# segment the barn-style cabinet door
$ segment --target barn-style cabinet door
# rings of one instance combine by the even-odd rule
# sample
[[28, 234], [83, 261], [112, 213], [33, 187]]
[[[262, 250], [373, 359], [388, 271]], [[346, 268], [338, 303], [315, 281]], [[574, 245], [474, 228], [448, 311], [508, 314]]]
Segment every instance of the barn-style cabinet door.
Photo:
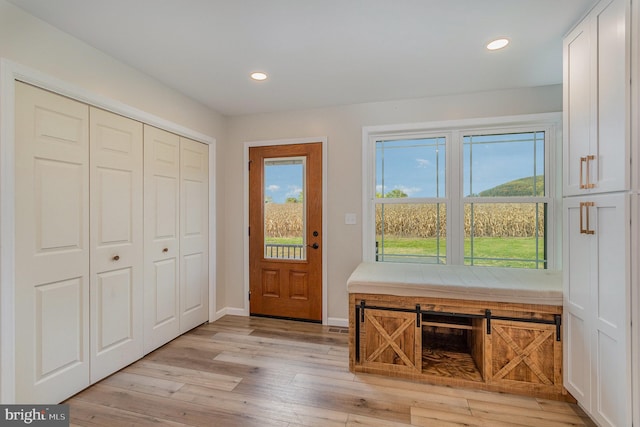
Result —
[[555, 325], [499, 320], [491, 320], [491, 334], [485, 335], [484, 380], [489, 384], [499, 384], [521, 391], [543, 393], [559, 396], [563, 393], [562, 378], [562, 343], [558, 338]]
[[383, 310], [367, 309], [364, 315], [364, 323], [363, 327], [364, 335], [361, 340], [361, 366], [382, 369], [386, 371], [411, 374], [420, 374], [422, 370], [422, 338], [421, 329], [416, 325], [416, 313], [399, 312]]

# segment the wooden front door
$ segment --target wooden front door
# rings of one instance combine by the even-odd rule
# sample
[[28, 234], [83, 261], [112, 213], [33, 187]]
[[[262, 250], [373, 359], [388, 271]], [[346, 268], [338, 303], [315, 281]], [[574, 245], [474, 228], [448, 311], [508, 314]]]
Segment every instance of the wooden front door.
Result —
[[322, 143], [316, 143], [255, 147], [249, 148], [249, 234], [250, 314], [322, 322]]

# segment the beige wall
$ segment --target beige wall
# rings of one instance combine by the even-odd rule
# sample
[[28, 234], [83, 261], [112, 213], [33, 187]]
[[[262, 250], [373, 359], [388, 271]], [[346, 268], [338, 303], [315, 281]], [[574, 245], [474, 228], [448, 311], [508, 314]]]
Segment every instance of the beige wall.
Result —
[[[362, 169], [361, 162], [362, 126], [424, 122], [467, 118], [554, 112], [562, 111], [562, 94], [561, 85], [541, 87], [377, 103], [372, 103], [301, 111], [234, 117], [228, 119], [227, 140], [220, 148], [220, 155], [226, 160], [218, 176], [225, 210], [224, 228], [218, 228], [224, 235], [225, 268], [226, 307], [244, 308], [243, 221], [243, 142], [323, 136], [328, 137], [328, 227], [326, 231], [328, 242], [328, 319], [347, 320], [347, 303], [346, 280], [362, 258], [361, 231], [362, 209]], [[344, 225], [344, 213], [356, 213], [358, 225]]]
[[[80, 88], [90, 93], [112, 99], [158, 117], [217, 139], [219, 145], [224, 141], [225, 117], [197, 102], [164, 85], [148, 76], [118, 61], [71, 36], [32, 16], [4, 0], [0, 0], [0, 57], [4, 58]], [[219, 286], [217, 298], [224, 307], [224, 286]], [[218, 155], [217, 160], [219, 171], [223, 161]], [[220, 258], [223, 254], [218, 253], [218, 265], [223, 264]], [[224, 205], [218, 200], [217, 207]], [[223, 215], [221, 209], [218, 215]]]

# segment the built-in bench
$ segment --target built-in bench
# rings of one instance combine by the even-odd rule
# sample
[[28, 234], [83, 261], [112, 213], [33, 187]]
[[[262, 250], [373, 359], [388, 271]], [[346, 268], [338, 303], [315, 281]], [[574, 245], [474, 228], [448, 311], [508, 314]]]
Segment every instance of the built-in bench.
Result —
[[361, 263], [348, 279], [350, 330], [350, 369], [355, 372], [365, 372], [414, 379], [426, 382], [524, 394], [563, 400], [573, 400], [562, 385], [562, 277], [559, 271], [413, 264]]

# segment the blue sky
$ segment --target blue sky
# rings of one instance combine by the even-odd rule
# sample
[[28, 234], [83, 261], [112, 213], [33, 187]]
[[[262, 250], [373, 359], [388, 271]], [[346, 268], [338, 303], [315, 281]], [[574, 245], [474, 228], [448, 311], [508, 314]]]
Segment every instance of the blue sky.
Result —
[[[464, 138], [464, 195], [480, 192], [517, 179], [544, 174], [544, 132], [537, 132], [535, 141], [532, 133], [505, 135], [474, 136], [473, 139]], [[399, 189], [411, 197], [445, 197], [445, 176], [446, 154], [444, 138], [428, 138], [430, 139], [389, 141], [377, 144], [376, 157], [376, 192], [385, 194], [395, 189]]]
[[[544, 174], [544, 132], [504, 135], [474, 136], [471, 140], [466, 136], [463, 143], [464, 149], [464, 194], [478, 193], [513, 180]], [[445, 174], [446, 158], [445, 139], [441, 137], [410, 140], [387, 141], [377, 144], [376, 155], [376, 191], [385, 194], [395, 189], [399, 189], [411, 197], [445, 197]], [[276, 203], [284, 203], [288, 197], [298, 197], [304, 186], [302, 162], [298, 160], [291, 161], [287, 160], [274, 165], [265, 165], [265, 197]], [[472, 163], [471, 176], [468, 170]]]
[[303, 166], [300, 162], [296, 164], [288, 164], [266, 165], [264, 169], [265, 187], [265, 198], [269, 198], [275, 203], [284, 203], [288, 197], [293, 197], [297, 198], [302, 190], [304, 185], [303, 174]]

